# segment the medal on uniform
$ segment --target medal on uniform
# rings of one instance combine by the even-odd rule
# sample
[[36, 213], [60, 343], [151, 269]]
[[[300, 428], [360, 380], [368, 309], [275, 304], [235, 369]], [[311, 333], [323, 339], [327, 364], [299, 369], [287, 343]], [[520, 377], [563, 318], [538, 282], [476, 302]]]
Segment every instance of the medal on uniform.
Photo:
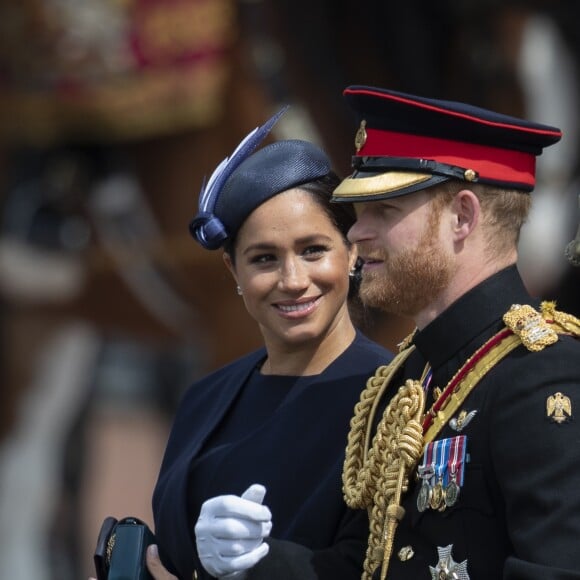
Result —
[[[419, 512], [423, 512], [429, 507], [432, 496], [432, 485], [431, 481], [434, 475], [433, 450], [431, 442], [427, 446], [424, 452], [422, 465], [418, 469], [418, 474], [422, 481], [420, 489], [417, 498], [417, 507]], [[427, 394], [432, 375], [432, 370], [429, 364], [424, 369], [421, 381], [424, 392]]]
[[434, 471], [432, 455], [433, 451], [433, 447], [430, 443], [425, 450], [422, 463], [418, 468], [418, 474], [421, 479], [421, 486], [417, 498], [417, 508], [419, 512], [424, 512], [429, 506], [431, 498], [431, 486], [430, 481], [434, 475]]
[[422, 464], [418, 468], [417, 473], [422, 482], [417, 497], [417, 509], [422, 512], [429, 508], [433, 510], [443, 511], [457, 503], [460, 491], [463, 484], [466, 459], [467, 436], [462, 435], [454, 437], [431, 442], [425, 447]]
[[453, 545], [449, 545], [445, 547], [437, 547], [438, 557], [438, 561], [435, 567], [429, 566], [432, 580], [470, 580], [467, 568], [468, 561], [466, 560], [458, 563], [454, 561], [452, 555]]
[[419, 512], [424, 512], [430, 504], [431, 496], [431, 487], [428, 481], [425, 478], [422, 482], [417, 499], [417, 507]]
[[463, 485], [464, 470], [466, 450], [466, 435], [450, 438], [450, 445], [448, 467], [448, 480], [445, 492], [445, 503], [447, 507], [452, 507], [457, 502], [461, 486]]
[[441, 481], [437, 481], [433, 487], [431, 495], [430, 503], [430, 507], [434, 510], [439, 509], [443, 503], [443, 487]]
[[449, 449], [449, 439], [443, 439], [445, 440], [434, 441], [433, 444], [434, 469], [435, 473], [435, 482], [433, 486], [429, 505], [434, 510], [445, 509], [444, 492], [444, 484], [443, 479], [447, 468]]
[[460, 489], [458, 485], [454, 479], [450, 479], [449, 483], [447, 485], [445, 493], [445, 501], [446, 507], [452, 507], [457, 501], [459, 494]]

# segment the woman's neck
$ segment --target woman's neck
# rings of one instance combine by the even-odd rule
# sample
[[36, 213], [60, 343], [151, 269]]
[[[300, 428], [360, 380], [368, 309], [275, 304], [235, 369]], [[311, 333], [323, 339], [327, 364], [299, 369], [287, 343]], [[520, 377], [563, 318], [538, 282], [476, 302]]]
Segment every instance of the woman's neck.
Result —
[[352, 323], [349, 319], [335, 326], [320, 340], [306, 342], [300, 345], [286, 345], [266, 343], [268, 356], [261, 368], [262, 375], [280, 375], [307, 376], [319, 374], [325, 370], [331, 363], [347, 349], [354, 339], [356, 331]]

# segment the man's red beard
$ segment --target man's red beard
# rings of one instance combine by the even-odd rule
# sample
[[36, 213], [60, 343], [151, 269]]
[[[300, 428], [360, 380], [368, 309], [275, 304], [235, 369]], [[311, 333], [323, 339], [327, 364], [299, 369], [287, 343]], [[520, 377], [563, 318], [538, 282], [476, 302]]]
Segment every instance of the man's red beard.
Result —
[[383, 269], [363, 274], [360, 289], [360, 297], [365, 305], [403, 316], [413, 317], [432, 303], [447, 286], [453, 274], [453, 263], [451, 257], [444, 253], [436, 238], [435, 231], [428, 230], [415, 249], [405, 250], [393, 258], [386, 252], [372, 252], [373, 258], [383, 260]]

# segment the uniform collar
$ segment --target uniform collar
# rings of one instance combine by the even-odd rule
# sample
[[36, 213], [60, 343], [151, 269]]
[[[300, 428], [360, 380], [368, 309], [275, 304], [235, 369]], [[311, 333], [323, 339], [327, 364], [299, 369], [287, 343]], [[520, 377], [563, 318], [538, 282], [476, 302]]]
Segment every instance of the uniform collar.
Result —
[[513, 304], [530, 303], [531, 299], [524, 285], [516, 266], [514, 265], [498, 272], [475, 287], [461, 297], [426, 327], [415, 335], [413, 341], [418, 350], [431, 365], [435, 369], [448, 360], [457, 355], [459, 351], [469, 345], [475, 350], [478, 346], [476, 338], [482, 343], [503, 326], [502, 316]]

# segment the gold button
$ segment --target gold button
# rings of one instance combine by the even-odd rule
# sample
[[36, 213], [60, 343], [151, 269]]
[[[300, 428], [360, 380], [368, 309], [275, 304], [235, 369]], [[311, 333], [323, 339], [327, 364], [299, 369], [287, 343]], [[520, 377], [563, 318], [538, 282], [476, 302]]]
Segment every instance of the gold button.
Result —
[[472, 169], [466, 169], [464, 173], [464, 177], [466, 181], [471, 182], [475, 181], [476, 180], [478, 176], [477, 172]]
[[413, 546], [405, 546], [400, 549], [398, 553], [398, 557], [400, 561], [405, 562], [411, 559], [414, 555], [414, 551], [412, 547]]
[[198, 580], [198, 574], [196, 570], [195, 569], [192, 575], [192, 580]]

